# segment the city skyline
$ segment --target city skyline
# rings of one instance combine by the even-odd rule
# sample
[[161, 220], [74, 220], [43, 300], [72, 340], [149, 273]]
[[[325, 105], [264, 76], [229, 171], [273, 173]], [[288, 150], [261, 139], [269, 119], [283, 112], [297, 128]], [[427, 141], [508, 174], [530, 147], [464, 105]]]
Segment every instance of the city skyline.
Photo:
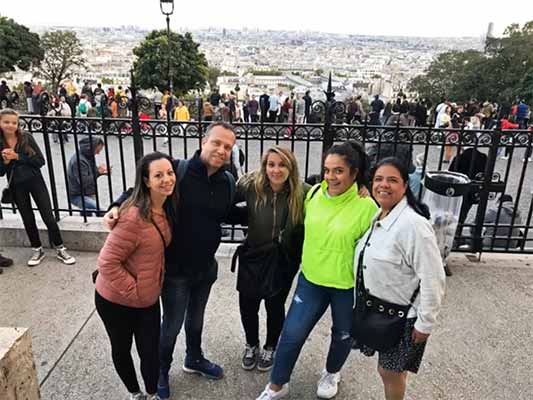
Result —
[[[533, 2], [526, 0], [518, 0], [509, 8], [486, 7], [486, 2], [478, 1], [467, 2], [456, 0], [448, 0], [445, 7], [431, 7], [431, 3], [421, 0], [412, 0], [407, 7], [403, 2], [384, 1], [378, 6], [374, 3], [359, 3], [341, 0], [326, 10], [318, 6], [310, 7], [294, 2], [271, 0], [266, 7], [259, 8], [259, 4], [241, 0], [235, 0], [231, 3], [207, 2], [202, 4], [202, 8], [198, 8], [198, 3], [174, 1], [176, 8], [171, 20], [171, 30], [199, 29], [211, 27], [217, 28], [298, 31], [311, 31], [344, 34], [378, 36], [463, 37], [481, 37], [486, 34], [489, 22], [494, 22], [494, 35], [499, 36], [510, 23], [522, 24], [533, 19]], [[165, 21], [160, 11], [158, 0], [118, 0], [114, 1], [92, 0], [82, 12], [76, 12], [76, 6], [65, 0], [57, 0], [53, 2], [39, 2], [28, 7], [27, 1], [4, 3], [0, 15], [9, 17], [20, 23], [30, 26], [116, 26], [131, 25], [149, 29], [165, 28]], [[521, 9], [518, 16], [513, 10]], [[261, 15], [261, 19], [255, 18], [257, 14]], [[208, 12], [210, 4], [212, 12]]]

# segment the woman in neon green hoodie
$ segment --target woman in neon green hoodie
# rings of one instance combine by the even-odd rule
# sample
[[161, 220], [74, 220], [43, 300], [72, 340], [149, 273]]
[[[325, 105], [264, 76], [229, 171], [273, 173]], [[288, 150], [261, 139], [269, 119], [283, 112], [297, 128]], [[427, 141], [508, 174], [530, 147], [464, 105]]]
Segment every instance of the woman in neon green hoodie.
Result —
[[317, 397], [329, 399], [336, 395], [341, 369], [351, 350], [352, 340], [350, 336], [353, 301], [354, 276], [353, 269], [353, 260], [356, 243], [368, 229], [377, 210], [377, 206], [371, 198], [359, 196], [357, 181], [362, 182], [360, 178], [367, 175], [367, 163], [365, 151], [359, 143], [348, 142], [333, 146], [327, 153], [324, 163], [324, 181], [310, 190], [305, 200], [305, 231], [302, 260], [302, 269], [292, 303], [289, 310], [278, 345], [270, 382], [256, 400], [274, 400], [286, 397], [289, 393], [289, 384], [290, 376], [302, 347], [313, 328], [330, 305], [333, 322], [331, 341], [325, 368], [318, 383]]

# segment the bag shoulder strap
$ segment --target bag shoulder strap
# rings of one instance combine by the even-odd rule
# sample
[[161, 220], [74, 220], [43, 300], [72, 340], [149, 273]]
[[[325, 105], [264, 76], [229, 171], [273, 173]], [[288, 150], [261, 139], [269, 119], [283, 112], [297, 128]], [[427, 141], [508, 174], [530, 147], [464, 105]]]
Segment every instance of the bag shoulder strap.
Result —
[[318, 191], [322, 185], [319, 183], [317, 184], [311, 188], [310, 192], [310, 196], [308, 193], [309, 199], [310, 201], [315, 195]]
[[8, 173], [7, 187], [5, 188], [11, 188], [11, 184], [13, 179], [14, 171], [16, 167], [16, 165], [13, 160], [13, 165], [11, 169], [11, 174], [9, 175]]
[[[368, 243], [372, 235], [375, 226], [375, 222], [371, 227], [371, 230], [367, 238], [359, 256], [357, 268], [356, 283], [356, 294], [363, 295], [366, 293], [366, 288], [364, 283], [363, 270], [363, 263], [364, 253]], [[420, 281], [417, 287], [411, 297], [409, 301], [411, 307], [418, 296], [420, 289]]]
[[236, 190], [236, 186], [235, 177], [229, 171], [225, 170], [224, 172], [228, 180], [230, 196], [230, 201], [229, 205], [230, 209], [233, 204], [235, 196]]
[[159, 234], [164, 246], [164, 250], [167, 246], [167, 245], [163, 235], [159, 227], [152, 218], [151, 221], [154, 226]]
[[183, 179], [188, 169], [189, 161], [191, 160], [187, 159], [183, 159], [178, 161], [178, 165], [176, 169], [176, 181], [175, 185], [178, 186], [178, 190], [179, 189], [179, 185]]

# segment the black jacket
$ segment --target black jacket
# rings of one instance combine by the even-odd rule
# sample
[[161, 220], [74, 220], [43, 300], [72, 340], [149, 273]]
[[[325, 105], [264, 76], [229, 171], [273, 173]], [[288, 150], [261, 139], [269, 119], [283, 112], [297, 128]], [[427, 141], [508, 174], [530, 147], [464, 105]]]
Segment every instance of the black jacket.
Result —
[[100, 176], [96, 164], [94, 151], [98, 143], [98, 138], [82, 138], [79, 143], [79, 161], [80, 167], [78, 170], [78, 158], [75, 153], [69, 161], [67, 171], [67, 176], [69, 187], [69, 192], [70, 196], [78, 196], [82, 194], [82, 186], [84, 196], [94, 196], [97, 190], [96, 185], [96, 179]]
[[[33, 155], [29, 155], [21, 148], [18, 142], [15, 149], [19, 156], [19, 160], [13, 161], [6, 165], [0, 160], [0, 176], [8, 175], [8, 179], [12, 179], [11, 183], [15, 184], [24, 182], [30, 179], [41, 175], [40, 168], [45, 165], [45, 159], [40, 149], [32, 135], [27, 133], [24, 133], [28, 139], [28, 142], [34, 153]], [[4, 149], [4, 143], [3, 136], [0, 134], [0, 151]], [[10, 177], [14, 173], [13, 178]]]

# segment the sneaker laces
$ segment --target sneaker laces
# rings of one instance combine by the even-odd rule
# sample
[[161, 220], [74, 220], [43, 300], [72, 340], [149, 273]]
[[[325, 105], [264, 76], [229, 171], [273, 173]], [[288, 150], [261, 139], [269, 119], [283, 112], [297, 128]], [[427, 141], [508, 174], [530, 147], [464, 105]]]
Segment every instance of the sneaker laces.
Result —
[[71, 257], [67, 252], [65, 247], [60, 247], [62, 248], [57, 248], [57, 254], [64, 259], [70, 259]]
[[34, 248], [33, 251], [33, 257], [32, 255], [31, 260], [38, 260], [41, 256], [42, 252], [42, 248]]
[[247, 344], [245, 347], [245, 351], [244, 358], [253, 358], [255, 355], [257, 346], [252, 347]]
[[336, 384], [335, 380], [336, 374], [332, 373], [324, 372], [324, 373], [321, 380], [321, 385], [323, 385], [329, 387], [334, 387]]
[[274, 350], [270, 348], [267, 348], [262, 351], [260, 356], [262, 361], [271, 361], [273, 357]]

